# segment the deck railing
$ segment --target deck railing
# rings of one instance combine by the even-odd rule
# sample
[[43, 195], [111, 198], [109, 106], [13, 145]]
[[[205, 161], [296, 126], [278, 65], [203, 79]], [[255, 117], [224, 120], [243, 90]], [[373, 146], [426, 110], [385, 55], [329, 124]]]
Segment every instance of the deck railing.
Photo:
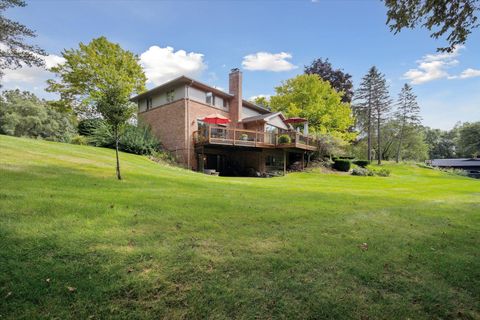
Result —
[[[292, 131], [280, 133], [276, 133], [239, 129], [234, 128], [218, 127], [209, 126], [194, 132], [194, 140], [196, 144], [204, 145], [206, 144], [229, 145], [236, 146], [273, 148], [278, 147], [293, 147], [311, 150], [315, 150], [317, 147], [317, 142], [315, 138], [310, 136], [306, 136], [297, 132]], [[290, 139], [279, 138], [285, 135], [289, 135]], [[285, 142], [285, 140], [290, 140], [290, 142]]]

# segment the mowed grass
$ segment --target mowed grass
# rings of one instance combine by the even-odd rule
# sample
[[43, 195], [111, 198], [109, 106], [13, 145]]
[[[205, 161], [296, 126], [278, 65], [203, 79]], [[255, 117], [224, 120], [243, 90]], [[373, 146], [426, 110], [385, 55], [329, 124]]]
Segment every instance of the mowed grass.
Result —
[[480, 181], [421, 168], [412, 164], [384, 165], [392, 171], [391, 177], [361, 177], [315, 172], [290, 174], [285, 177], [266, 179], [212, 177], [154, 163], [144, 157], [121, 153], [124, 181], [115, 180], [113, 150], [0, 136], [0, 319], [9, 319], [372, 319], [480, 319]]

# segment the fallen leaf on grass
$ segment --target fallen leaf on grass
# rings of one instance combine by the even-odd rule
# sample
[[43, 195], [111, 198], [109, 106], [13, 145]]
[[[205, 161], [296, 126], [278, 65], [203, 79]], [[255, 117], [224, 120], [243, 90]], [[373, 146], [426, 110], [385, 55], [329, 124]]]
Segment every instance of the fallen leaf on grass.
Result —
[[5, 298], [7, 298], [12, 295], [12, 292], [10, 291], [6, 294]]
[[368, 249], [368, 245], [367, 243], [363, 243], [359, 245], [359, 248], [364, 251], [367, 251]]
[[50, 277], [49, 279], [48, 277], [45, 281], [48, 283], [52, 282], [51, 281]]
[[67, 286], [68, 291], [72, 293], [76, 291], [77, 289], [74, 287]]

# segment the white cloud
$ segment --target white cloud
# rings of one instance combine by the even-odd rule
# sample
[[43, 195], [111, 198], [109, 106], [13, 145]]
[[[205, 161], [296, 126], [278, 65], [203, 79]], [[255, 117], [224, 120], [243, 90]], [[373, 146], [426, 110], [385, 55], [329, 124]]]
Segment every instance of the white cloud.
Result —
[[55, 65], [64, 63], [65, 59], [63, 57], [52, 54], [42, 58], [45, 60], [45, 67], [32, 67], [24, 66], [20, 68], [12, 70], [9, 69], [3, 70], [4, 74], [1, 80], [2, 88], [3, 90], [15, 89], [26, 90], [35, 92], [38, 96], [46, 98], [53, 98], [53, 95], [45, 92], [46, 84], [46, 80], [53, 78], [53, 74], [46, 69], [56, 66]]
[[462, 71], [460, 75], [456, 76], [450, 76], [449, 79], [465, 79], [475, 77], [480, 77], [480, 69], [479, 69], [468, 68], [463, 71]]
[[292, 55], [289, 53], [281, 52], [276, 54], [265, 52], [259, 52], [254, 54], [250, 54], [244, 57], [242, 64], [243, 68], [254, 71], [262, 70], [267, 71], [272, 71], [276, 72], [287, 71], [298, 68], [286, 59], [292, 59]]
[[270, 99], [271, 95], [265, 94], [261, 94], [252, 96], [247, 100], [252, 101], [253, 101], [258, 98], [266, 98], [268, 100]]
[[[66, 61], [63, 57], [55, 55], [48, 55], [43, 58], [45, 62], [45, 67], [32, 67], [24, 66], [20, 68], [12, 70], [4, 70], [4, 76], [2, 82], [9, 85], [13, 83], [18, 84], [26, 83], [31, 84], [39, 84], [44, 81], [50, 77], [52, 77], [52, 73], [46, 70], [56, 65], [64, 63]], [[36, 86], [37, 88], [40, 86]]]
[[152, 83], [156, 85], [159, 85], [182, 75], [193, 77], [198, 77], [207, 66], [203, 59], [204, 55], [199, 53], [191, 52], [188, 53], [184, 50], [174, 51], [174, 48], [168, 46], [164, 48], [157, 46], [152, 46], [140, 55], [140, 62], [144, 69], [147, 79], [147, 83]]
[[445, 70], [460, 63], [455, 58], [459, 55], [459, 51], [465, 47], [461, 46], [458, 46], [450, 53], [446, 53], [428, 54], [424, 56], [419, 60], [417, 60], [417, 68], [408, 70], [404, 75], [404, 78], [409, 80], [413, 84], [420, 84], [435, 80], [437, 79], [448, 78], [449, 76], [448, 72]]

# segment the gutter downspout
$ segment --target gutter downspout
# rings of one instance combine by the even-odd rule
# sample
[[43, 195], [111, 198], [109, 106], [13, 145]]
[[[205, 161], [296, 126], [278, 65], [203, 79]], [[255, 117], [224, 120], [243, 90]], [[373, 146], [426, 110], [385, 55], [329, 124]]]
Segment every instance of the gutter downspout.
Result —
[[[187, 138], [186, 141], [187, 155], [187, 166], [189, 170], [191, 169], [190, 158], [190, 126], [189, 107], [189, 85], [186, 85], [186, 109], [185, 111], [186, 113]], [[192, 80], [190, 85], [194, 84]]]

